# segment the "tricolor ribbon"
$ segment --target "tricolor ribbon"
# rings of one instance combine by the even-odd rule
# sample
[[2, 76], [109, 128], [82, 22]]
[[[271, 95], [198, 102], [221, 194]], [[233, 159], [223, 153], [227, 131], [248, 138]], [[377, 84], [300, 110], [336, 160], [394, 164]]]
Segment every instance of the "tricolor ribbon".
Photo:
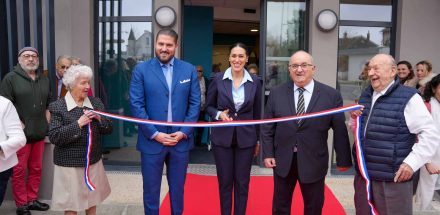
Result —
[[[115, 119], [125, 121], [141, 124], [157, 125], [162, 126], [190, 127], [218, 127], [235, 126], [256, 125], [270, 123], [282, 122], [296, 120], [300, 120], [335, 114], [350, 111], [357, 110], [362, 108], [362, 106], [357, 104], [352, 104], [341, 107], [317, 112], [300, 115], [268, 119], [256, 120], [241, 120], [226, 122], [219, 121], [213, 122], [168, 122], [153, 120], [142, 119], [125, 116], [118, 115], [100, 111], [92, 110], [91, 111], [104, 116]], [[87, 149], [87, 153], [85, 173], [84, 172], [86, 184], [90, 190], [96, 190], [95, 186], [91, 182], [88, 176], [88, 173], [90, 161], [90, 153], [92, 145], [92, 135], [91, 126], [89, 125]]]
[[86, 184], [90, 191], [94, 191], [96, 188], [89, 177], [90, 161], [90, 156], [92, 148], [93, 139], [91, 138], [93, 137], [92, 130], [92, 126], [90, 122], [87, 127], [88, 127], [88, 132], [87, 137], [88, 139], [86, 149], [86, 163], [84, 173], [84, 179]]
[[371, 182], [369, 177], [367, 168], [365, 162], [365, 158], [362, 150], [361, 139], [361, 124], [362, 120], [361, 116], [358, 116], [355, 121], [355, 127], [354, 131], [355, 135], [355, 143], [357, 162], [358, 168], [361, 175], [364, 179], [366, 183], [366, 186], [367, 200], [370, 207], [370, 213], [373, 215], [379, 215], [374, 206], [372, 201], [371, 186]]
[[304, 119], [312, 118], [334, 114], [341, 113], [348, 111], [357, 110], [363, 106], [356, 104], [352, 104], [341, 107], [322, 111], [300, 115], [268, 119], [254, 120], [241, 120], [226, 122], [221, 121], [211, 122], [168, 122], [153, 120], [141, 119], [108, 113], [94, 110], [91, 111], [104, 116], [115, 119], [142, 124], [146, 124], [164, 126], [189, 127], [216, 127], [237, 126], [254, 125], [272, 123]]

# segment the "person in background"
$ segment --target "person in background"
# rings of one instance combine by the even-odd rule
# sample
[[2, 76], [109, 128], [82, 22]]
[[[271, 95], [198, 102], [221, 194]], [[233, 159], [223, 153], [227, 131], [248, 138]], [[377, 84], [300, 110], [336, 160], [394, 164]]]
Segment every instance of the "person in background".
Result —
[[[96, 214], [96, 206], [107, 198], [110, 193], [110, 186], [103, 166], [102, 159], [101, 135], [112, 133], [112, 123], [110, 119], [90, 111], [91, 110], [105, 111], [102, 101], [98, 98], [87, 96], [91, 81], [93, 77], [93, 73], [90, 67], [83, 65], [73, 66], [63, 75], [63, 82], [66, 86], [68, 91], [64, 97], [50, 104], [49, 109], [51, 113], [51, 119], [49, 133], [50, 142], [55, 145], [53, 154], [54, 168], [54, 174], [52, 198], [52, 210], [59, 211], [64, 211], [66, 215], [75, 215], [79, 211], [85, 210], [87, 215], [92, 215]], [[88, 136], [88, 126], [91, 126], [92, 134], [92, 147], [90, 150], [90, 162], [89, 177], [92, 183], [96, 186], [96, 190], [90, 191], [84, 182], [85, 156], [87, 148]]]
[[47, 110], [51, 97], [49, 79], [38, 70], [39, 64], [39, 53], [34, 47], [25, 47], [18, 51], [18, 65], [14, 67], [12, 71], [7, 74], [2, 81], [0, 88], [0, 94], [11, 101], [14, 105], [19, 115], [27, 141], [26, 145], [17, 151], [18, 163], [13, 169], [12, 182], [12, 190], [17, 208], [16, 215], [27, 215], [31, 214], [30, 210], [46, 211], [50, 208], [48, 204], [38, 201], [38, 193], [41, 180], [42, 170], [42, 164], [45, 144], [44, 139], [47, 133], [48, 122], [50, 117], [49, 111]]
[[70, 59], [72, 64], [71, 64], [72, 66], [81, 65], [82, 63], [80, 58], [78, 57], [72, 56], [68, 59]]
[[397, 74], [399, 78], [401, 84], [402, 84], [409, 87], [416, 87], [418, 80], [415, 76], [412, 66], [408, 61], [399, 61], [397, 64]]
[[[178, 34], [172, 29], [164, 28], [157, 33], [155, 47], [155, 57], [148, 61], [138, 64], [133, 71], [130, 88], [130, 103], [133, 116], [137, 118], [171, 122], [196, 122], [200, 111], [200, 87], [195, 67], [187, 62], [177, 59], [175, 55], [178, 44]], [[189, 150], [194, 146], [193, 127], [160, 126], [139, 124], [139, 131], [137, 148], [141, 153], [141, 167], [143, 179], [143, 190], [144, 212], [149, 215], [158, 215], [160, 204], [160, 192], [164, 163], [168, 169], [166, 174], [169, 187], [170, 196], [171, 214], [182, 214], [184, 209], [184, 187], [189, 159]]]
[[56, 91], [57, 99], [64, 97], [67, 92], [66, 86], [63, 83], [62, 79], [64, 74], [67, 69], [69, 69], [72, 64], [71, 59], [70, 61], [70, 56], [64, 55], [62, 55], [57, 58], [55, 69], [56, 67]]
[[[378, 214], [412, 214], [413, 188], [413, 183], [412, 179], [413, 173], [430, 160], [434, 155], [440, 141], [439, 132], [436, 128], [434, 122], [416, 89], [401, 85], [396, 77], [397, 73], [397, 66], [392, 56], [385, 54], [376, 54], [369, 62], [368, 74], [371, 84], [360, 97], [359, 104], [364, 106], [363, 110], [350, 111], [352, 121], [358, 116], [362, 115], [361, 136], [362, 147], [368, 174], [371, 180], [372, 202]], [[355, 195], [354, 195], [356, 214], [361, 215], [370, 215], [370, 209], [365, 188], [366, 182], [361, 176], [356, 165], [356, 172], [354, 180]], [[355, 147], [353, 147], [353, 155], [355, 155]], [[415, 145], [417, 136], [418, 141]]]
[[259, 70], [257, 65], [255, 64], [249, 64], [247, 67], [248, 72], [251, 74], [257, 75], [258, 77]]
[[[417, 188], [415, 202], [417, 207], [421, 210], [427, 210], [432, 209], [431, 203], [434, 195], [434, 190], [440, 189], [440, 148], [438, 146], [434, 157], [420, 169], [420, 176]], [[440, 130], [440, 75], [436, 75], [431, 81], [427, 83], [423, 96], [425, 103], [433, 118], [435, 126]]]
[[425, 86], [433, 77], [437, 75], [438, 74], [433, 73], [432, 70], [432, 64], [428, 61], [424, 60], [419, 62], [416, 64], [416, 75], [418, 79], [418, 83], [417, 83], [416, 87], [422, 95], [424, 92]]
[[0, 96], [0, 116], [1, 120], [0, 131], [0, 205], [1, 207], [4, 198], [7, 186], [9, 179], [13, 172], [13, 168], [18, 162], [16, 152], [26, 144], [26, 138], [17, 112], [13, 104], [9, 100], [2, 96]]
[[[295, 121], [265, 124], [261, 127], [264, 163], [267, 168], [273, 168], [274, 186], [272, 214], [290, 214], [293, 194], [298, 181], [304, 201], [304, 215], [316, 215], [321, 214], [324, 203], [324, 193], [325, 177], [328, 171], [329, 151], [327, 142], [330, 127], [333, 131], [333, 142], [336, 155], [337, 170], [346, 171], [351, 167], [352, 163], [350, 152], [350, 146], [344, 114], [340, 113], [332, 115]], [[304, 51], [297, 51], [290, 58], [288, 67], [291, 80], [272, 88], [266, 105], [265, 118], [284, 117], [316, 112], [341, 107], [343, 103], [342, 96], [336, 89], [314, 80], [316, 67], [310, 54]]]
[[[251, 167], [253, 159], [259, 152], [259, 126], [249, 125], [248, 126], [228, 127], [212, 128], [211, 133], [211, 138], [217, 173], [220, 198], [221, 212], [222, 215], [230, 215], [233, 210], [235, 215], [242, 215], [246, 214]], [[230, 67], [224, 72], [216, 73], [209, 87], [208, 92], [206, 110], [210, 117], [215, 121], [254, 120], [261, 118], [261, 84], [256, 75], [251, 75], [245, 68], [249, 56], [245, 45], [241, 43], [237, 43], [231, 46], [229, 57]], [[234, 202], [234, 207], [232, 211], [232, 202]]]
[[[203, 68], [201, 65], [197, 65], [196, 67], [201, 94], [201, 101], [200, 112], [198, 121], [205, 121], [205, 110], [206, 96], [206, 92], [207, 86], [206, 81], [203, 74]], [[205, 128], [201, 127], [202, 128], [197, 128], [197, 131], [195, 140], [195, 144], [197, 145], [201, 145], [202, 138], [203, 134], [203, 132]]]

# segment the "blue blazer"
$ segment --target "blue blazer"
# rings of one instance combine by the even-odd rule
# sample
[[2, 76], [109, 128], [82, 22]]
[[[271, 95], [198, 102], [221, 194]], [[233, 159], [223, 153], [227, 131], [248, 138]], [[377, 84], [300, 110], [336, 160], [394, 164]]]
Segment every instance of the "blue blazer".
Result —
[[[244, 83], [245, 99], [243, 104], [238, 112], [235, 108], [232, 93], [232, 81], [228, 79], [223, 80], [224, 71], [215, 75], [210, 83], [207, 96], [206, 109], [210, 117], [211, 117], [214, 121], [218, 111], [229, 109], [229, 115], [235, 120], [247, 120], [260, 119], [261, 117], [262, 96], [260, 79], [255, 75], [251, 75], [253, 82], [249, 82]], [[227, 147], [231, 146], [234, 130], [236, 131], [238, 147], [243, 148], [255, 146], [259, 137], [259, 126], [249, 125], [250, 126], [226, 127], [213, 128], [210, 136], [213, 145]]]
[[[197, 122], [199, 113], [201, 100], [200, 88], [195, 67], [188, 63], [174, 58], [172, 85], [172, 95], [169, 95], [169, 89], [158, 58], [154, 58], [138, 65], [134, 68], [130, 86], [130, 104], [133, 117], [144, 119], [163, 121], [167, 121], [168, 105], [168, 97], [171, 96], [172, 102], [173, 122]], [[159, 126], [139, 124], [139, 129], [137, 149], [143, 153], [152, 154], [157, 154], [161, 152], [164, 146], [150, 137], [157, 131], [159, 132], [170, 133], [180, 131], [187, 135], [187, 139], [183, 139], [174, 147], [178, 151], [184, 152], [191, 149], [193, 145], [193, 128], [189, 127], [181, 127]]]

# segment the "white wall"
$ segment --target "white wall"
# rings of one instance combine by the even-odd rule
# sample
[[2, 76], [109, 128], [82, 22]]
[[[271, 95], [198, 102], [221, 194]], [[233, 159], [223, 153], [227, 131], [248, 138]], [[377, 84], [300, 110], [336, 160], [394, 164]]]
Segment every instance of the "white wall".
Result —
[[330, 32], [324, 32], [320, 31], [316, 25], [316, 17], [321, 10], [326, 9], [330, 9], [336, 12], [339, 18], [339, 0], [311, 0], [309, 23], [309, 50], [313, 57], [317, 70], [315, 75], [315, 79], [330, 86], [335, 87], [337, 78], [337, 64], [338, 42], [338, 26]]
[[55, 57], [62, 55], [70, 55], [79, 57], [85, 65], [88, 65], [93, 68], [93, 5], [93, 1], [85, 0], [77, 0], [73, 1], [69, 0], [56, 0], [54, 3], [55, 12], [54, 10], [55, 40]]
[[440, 74], [440, 41], [439, 43], [440, 37], [440, 0], [401, 0], [399, 6], [397, 20], [396, 57], [397, 60], [407, 60], [413, 64], [413, 65], [422, 60], [428, 60], [432, 62], [433, 66], [433, 71]]
[[162, 6], [168, 6], [174, 9], [177, 15], [175, 24], [172, 28], [177, 32], [179, 36], [179, 40], [178, 43], [179, 45], [175, 55], [178, 59], [179, 58], [181, 51], [181, 38], [183, 30], [182, 27], [183, 22], [182, 18], [183, 18], [182, 10], [183, 4], [182, 6], [182, 1], [178, 0], [152, 0], [155, 2], [153, 3], [154, 7], [152, 12], [153, 20], [154, 25], [153, 23], [154, 41], [155, 41], [156, 36], [157, 32], [162, 28], [155, 22], [154, 15], [156, 11], [156, 10]]

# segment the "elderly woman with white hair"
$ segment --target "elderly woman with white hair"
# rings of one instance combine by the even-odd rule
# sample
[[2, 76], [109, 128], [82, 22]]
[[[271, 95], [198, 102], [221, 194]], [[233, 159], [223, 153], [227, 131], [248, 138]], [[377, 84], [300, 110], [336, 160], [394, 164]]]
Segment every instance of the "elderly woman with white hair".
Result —
[[[63, 211], [67, 214], [77, 214], [77, 212], [85, 210], [87, 215], [96, 214], [96, 206], [109, 196], [110, 192], [110, 187], [101, 158], [102, 156], [101, 135], [112, 133], [112, 121], [89, 110], [93, 110], [104, 111], [104, 106], [101, 99], [87, 96], [93, 76], [93, 73], [90, 67], [83, 65], [77, 65], [69, 68], [63, 76], [63, 82], [66, 86], [68, 91], [65, 97], [57, 100], [49, 105], [49, 110], [51, 113], [51, 119], [49, 131], [49, 138], [51, 143], [55, 145], [53, 161], [55, 165], [54, 172], [54, 179], [52, 199], [52, 210]], [[84, 180], [84, 173], [86, 161], [86, 149], [88, 138], [88, 126], [92, 127], [92, 145], [90, 153], [90, 158], [89, 177], [96, 190], [90, 192]]]

